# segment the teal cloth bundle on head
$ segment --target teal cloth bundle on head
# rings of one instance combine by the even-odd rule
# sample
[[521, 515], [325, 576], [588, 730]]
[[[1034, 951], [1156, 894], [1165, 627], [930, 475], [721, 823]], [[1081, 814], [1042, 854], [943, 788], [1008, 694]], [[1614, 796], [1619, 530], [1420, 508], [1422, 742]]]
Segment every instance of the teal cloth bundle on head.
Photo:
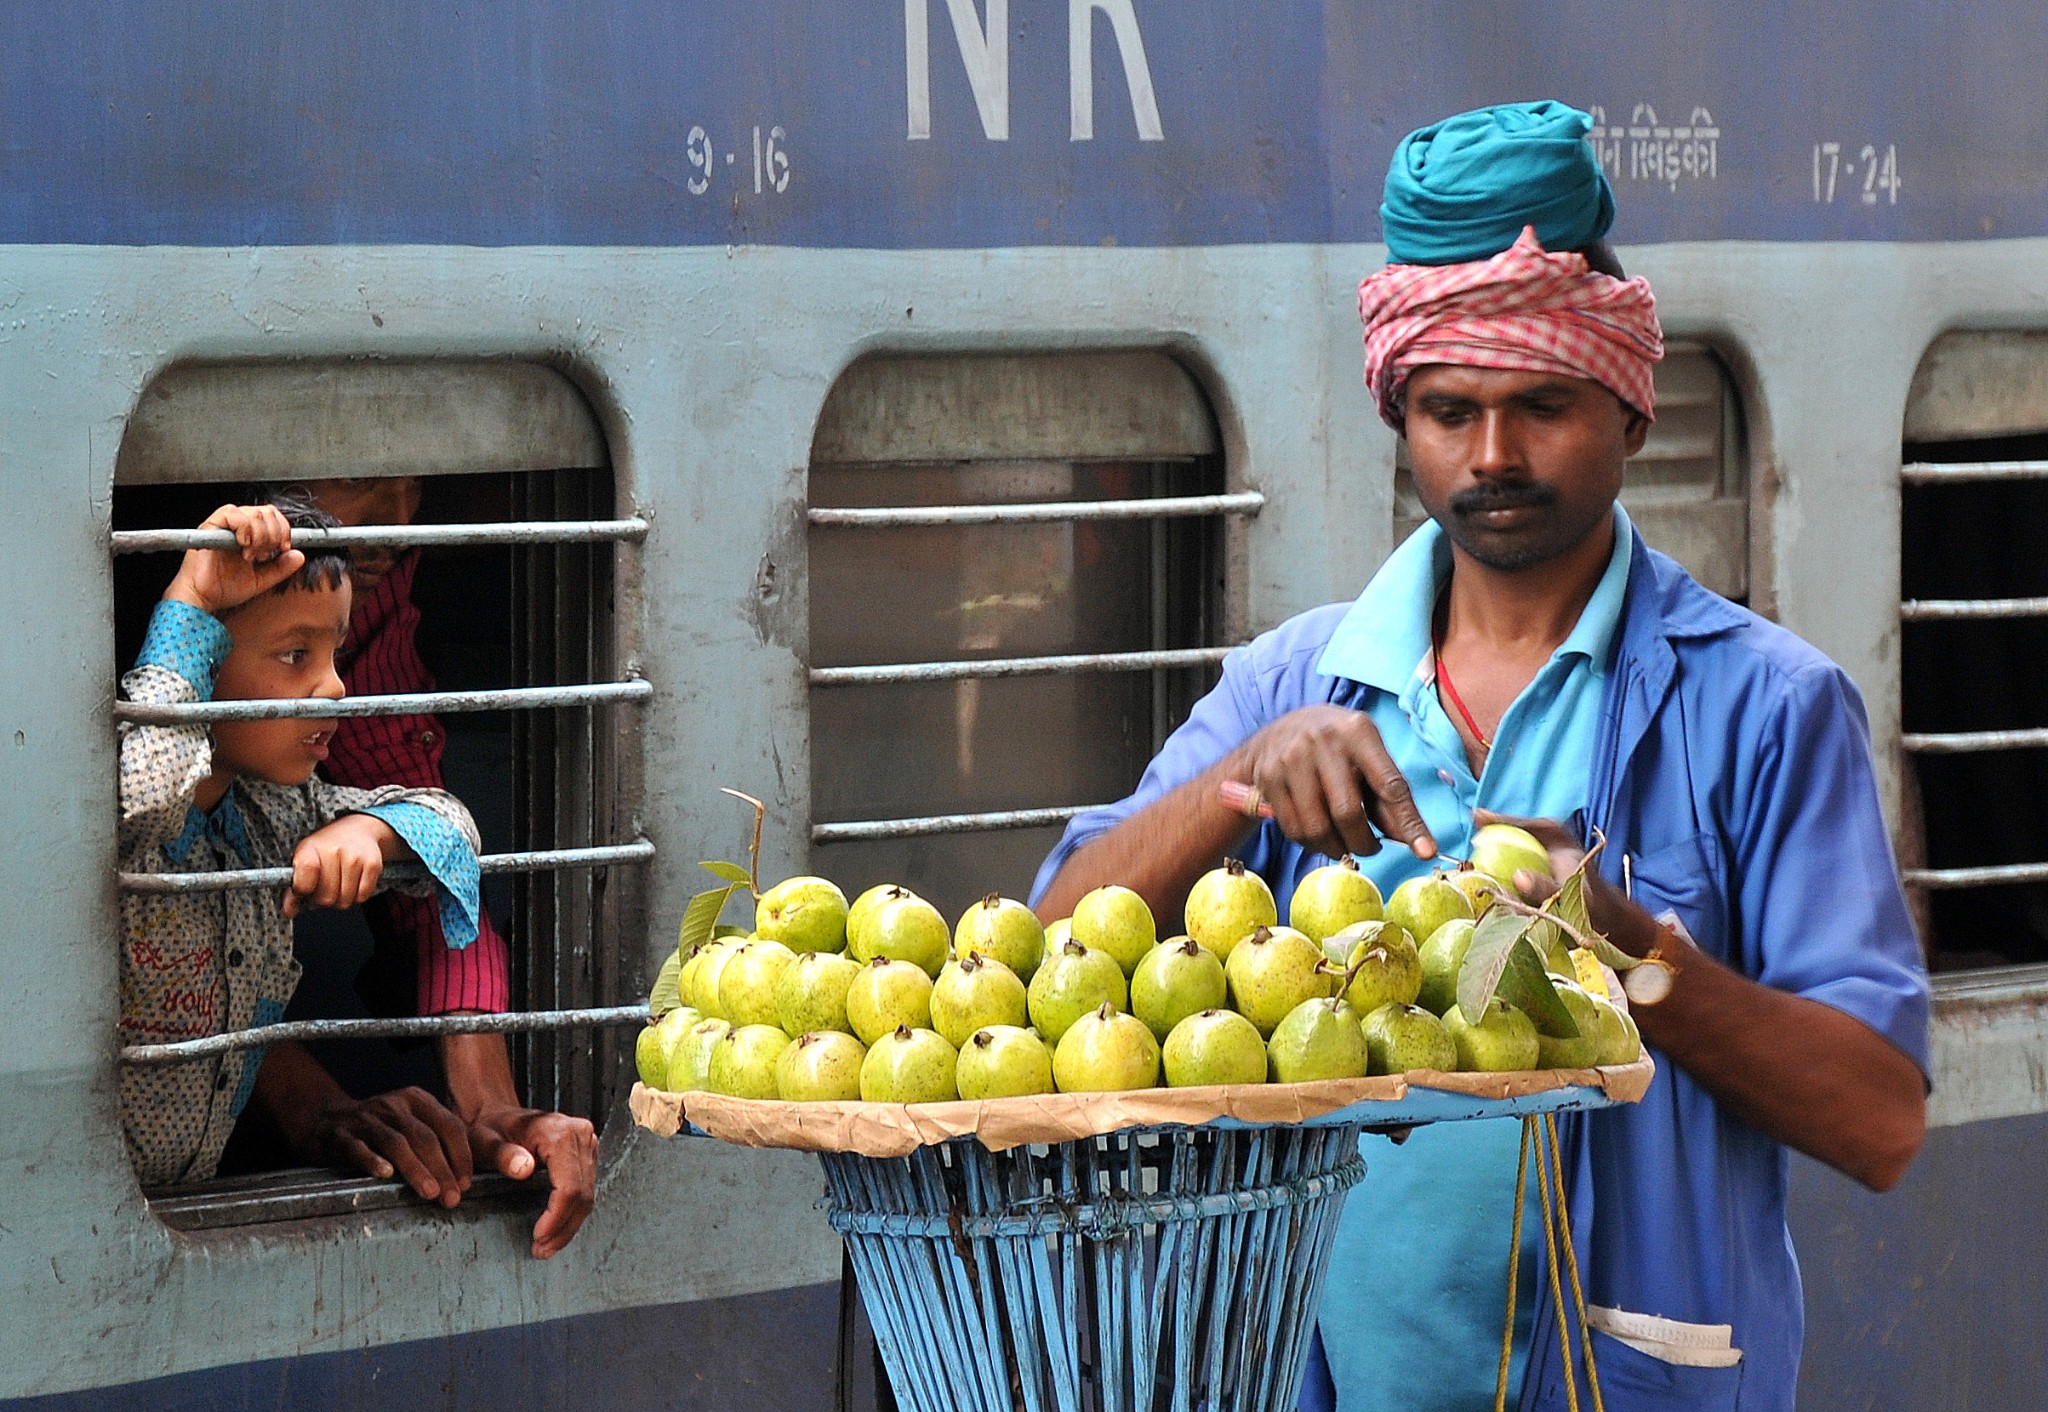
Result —
[[1534, 226], [1545, 251], [1573, 250], [1605, 236], [1615, 216], [1614, 196], [1587, 138], [1593, 123], [1590, 115], [1558, 101], [1546, 100], [1490, 107], [1460, 114], [1413, 132], [1399, 144], [1388, 174], [1380, 213], [1391, 264], [1445, 265], [1488, 259], [1511, 247], [1526, 226]]

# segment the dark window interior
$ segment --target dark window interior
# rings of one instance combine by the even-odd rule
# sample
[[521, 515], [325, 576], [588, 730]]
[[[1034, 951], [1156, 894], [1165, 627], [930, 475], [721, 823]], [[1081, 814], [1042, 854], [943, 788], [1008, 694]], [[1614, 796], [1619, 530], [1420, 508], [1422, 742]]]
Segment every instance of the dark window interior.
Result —
[[[833, 666], [1196, 647], [1221, 642], [1222, 526], [1215, 520], [1185, 519], [886, 529], [814, 529], [809, 536], [811, 664]], [[1217, 676], [1212, 668], [1154, 672], [1095, 672], [955, 682], [815, 688], [811, 693], [813, 814], [820, 821], [856, 821], [1111, 802], [1132, 790], [1155, 750]], [[1215, 493], [1223, 488], [1219, 457], [1158, 461], [1027, 461], [991, 463], [814, 465], [810, 503], [832, 507], [1044, 502]], [[812, 865], [853, 892], [884, 880], [912, 887], [952, 918], [991, 890], [1022, 899], [1062, 829], [1053, 827], [824, 844]]]
[[[423, 549], [413, 596], [422, 616], [418, 646], [442, 691], [570, 683], [611, 678], [612, 552], [610, 545]], [[475, 815], [486, 853], [614, 842], [617, 791], [606, 710], [443, 713], [445, 783]], [[637, 967], [597, 940], [620, 934], [604, 922], [619, 906], [611, 877], [604, 870], [484, 878], [484, 904], [511, 949], [513, 1010], [611, 1004], [640, 985]], [[342, 1018], [415, 1014], [417, 961], [408, 942], [378, 944], [360, 912], [315, 911], [298, 923], [296, 945], [305, 972], [287, 1018]], [[425, 482], [420, 523], [605, 518], [611, 513], [610, 475], [600, 470], [442, 476]], [[602, 1119], [625, 1058], [612, 1031], [510, 1038], [515, 1075], [526, 1102]], [[313, 1050], [346, 1090], [360, 1098], [412, 1083], [446, 1097], [431, 1041], [360, 1040], [317, 1044]], [[117, 486], [112, 515], [115, 529], [193, 527], [221, 503], [248, 494], [240, 485]], [[155, 603], [176, 567], [176, 556], [152, 553], [115, 559], [117, 671], [132, 663]], [[256, 1104], [246, 1109], [220, 1170], [223, 1177], [292, 1165], [280, 1136]]]
[[[1903, 487], [1902, 592], [1906, 599], [1976, 599], [2048, 596], [2048, 481]], [[1908, 623], [1902, 629], [1902, 715], [1906, 732], [1987, 731], [2048, 726], [2048, 618]], [[1923, 809], [1928, 868], [2048, 862], [2048, 750], [1906, 757]], [[2048, 883], [1928, 890], [1930, 965], [1939, 970], [2048, 961]], [[1964, 462], [2048, 459], [2048, 434], [1906, 445], [1907, 462]]]

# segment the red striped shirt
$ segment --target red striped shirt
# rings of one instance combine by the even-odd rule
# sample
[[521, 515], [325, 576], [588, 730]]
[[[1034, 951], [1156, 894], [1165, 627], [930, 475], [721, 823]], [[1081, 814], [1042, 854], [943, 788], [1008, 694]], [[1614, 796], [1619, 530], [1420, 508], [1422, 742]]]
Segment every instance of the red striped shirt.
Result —
[[[457, 951], [446, 945], [435, 900], [385, 893], [366, 904], [397, 935], [413, 938], [417, 956], [417, 1013], [431, 1015], [466, 1010], [500, 1013], [510, 1009], [509, 952], [486, 912], [479, 916], [479, 935], [471, 946]], [[432, 691], [436, 685], [417, 649], [420, 614], [410, 597], [419, 555], [416, 549], [403, 554], [381, 583], [356, 597], [340, 666], [345, 689], [351, 696]], [[396, 784], [419, 788], [444, 788], [441, 765], [446, 733], [432, 715], [343, 718], [331, 743], [326, 772], [335, 783], [359, 787]]]

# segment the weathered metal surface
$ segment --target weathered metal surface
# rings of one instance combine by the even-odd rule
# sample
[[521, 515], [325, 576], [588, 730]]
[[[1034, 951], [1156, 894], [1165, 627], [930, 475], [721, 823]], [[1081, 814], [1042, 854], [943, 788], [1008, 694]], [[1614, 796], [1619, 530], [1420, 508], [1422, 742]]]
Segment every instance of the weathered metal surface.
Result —
[[1945, 974], [1935, 976], [1932, 1039], [1934, 1085], [1929, 1102], [1929, 1124], [1937, 1128], [2048, 1112], [2048, 967], [2030, 966]]
[[114, 719], [145, 725], [158, 725], [280, 719], [320, 719], [482, 711], [557, 709], [647, 701], [654, 688], [644, 679], [565, 686], [463, 691], [404, 693], [323, 699], [220, 701], [150, 705], [121, 701], [113, 704]]
[[[655, 857], [652, 843], [641, 839], [631, 844], [479, 855], [479, 870], [485, 875], [532, 873], [567, 868], [589, 868], [644, 863]], [[118, 878], [122, 892], [168, 894], [235, 890], [288, 885], [293, 870], [285, 867], [183, 873], [119, 873]], [[393, 863], [384, 870], [385, 879], [415, 879], [425, 875], [419, 864]]]
[[1968, 888], [2048, 881], [2048, 863], [2020, 864], [1938, 869], [1913, 868], [1902, 870], [1901, 879], [1909, 886], [1936, 889]]
[[951, 681], [1073, 673], [1157, 670], [1219, 664], [1234, 648], [1220, 647], [965, 660], [874, 666], [812, 668], [808, 676], [812, 687], [821, 687]]
[[[172, 1230], [187, 1232], [245, 1227], [416, 1207], [420, 1201], [404, 1182], [349, 1175], [329, 1169], [296, 1169], [210, 1183], [203, 1189], [173, 1189], [149, 1194], [149, 1211]], [[544, 1181], [517, 1182], [494, 1172], [476, 1172], [462, 1202], [484, 1207], [514, 1202], [537, 1213], [545, 1199]]]
[[[513, 523], [343, 527], [331, 529], [307, 528], [293, 530], [293, 545], [302, 548], [372, 545], [404, 548], [563, 544], [597, 542], [640, 542], [649, 530], [645, 519], [595, 521], [534, 521]], [[237, 542], [231, 532], [196, 530], [114, 531], [111, 550], [116, 555], [201, 549], [233, 549]]]
[[1225, 515], [1256, 515], [1264, 508], [1266, 496], [1256, 490], [1224, 494], [1108, 501], [921, 507], [856, 508], [811, 507], [808, 522], [815, 526], [889, 528], [948, 525], [952, 526], [1161, 519]]
[[1908, 600], [1902, 603], [1900, 617], [1905, 622], [1928, 621], [1997, 620], [2048, 616], [2048, 597], [2027, 597], [2002, 599]]
[[1901, 469], [1901, 478], [1906, 484], [1925, 485], [1965, 484], [1991, 482], [2034, 481], [2048, 479], [2048, 460], [2003, 460], [1998, 461], [1938, 463], [1907, 462]]
[[2048, 728], [1961, 732], [1908, 732], [1899, 736], [1901, 747], [1908, 752], [1926, 754], [1963, 754], [2025, 749], [2048, 748]]

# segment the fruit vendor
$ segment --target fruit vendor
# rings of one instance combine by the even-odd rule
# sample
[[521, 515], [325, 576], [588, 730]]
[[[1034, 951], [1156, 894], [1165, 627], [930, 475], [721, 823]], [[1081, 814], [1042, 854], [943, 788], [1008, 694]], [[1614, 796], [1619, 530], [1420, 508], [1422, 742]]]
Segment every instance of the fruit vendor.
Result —
[[[1594, 923], [1628, 951], [1669, 961], [1670, 994], [1635, 1013], [1660, 1069], [1642, 1104], [1572, 1117], [1565, 1128], [1575, 1236], [1598, 1320], [1630, 1337], [1594, 1336], [1606, 1407], [1792, 1408], [1803, 1325], [1801, 1286], [1785, 1220], [1789, 1146], [1882, 1191], [1899, 1181], [1923, 1137], [1929, 991], [1880, 811], [1861, 698], [1842, 670], [1794, 635], [1707, 591], [1637, 534], [1616, 498], [1655, 413], [1652, 370], [1663, 348], [1648, 282], [1626, 278], [1605, 243], [1614, 197], [1586, 140], [1587, 115], [1548, 101], [1466, 113], [1412, 134], [1398, 147], [1382, 210], [1390, 263], [1361, 284], [1368, 389], [1409, 450], [1416, 490], [1431, 519], [1387, 560], [1357, 600], [1304, 613], [1238, 650], [1127, 800], [1079, 815], [1041, 871], [1033, 901], [1044, 918], [1063, 917], [1089, 888], [1122, 881], [1174, 916], [1196, 878], [1232, 854], [1267, 878], [1284, 913], [1295, 882], [1326, 858], [1351, 853], [1384, 890], [1466, 852], [1477, 821], [1513, 815], [1542, 836], [1560, 877], [1598, 830], [1607, 840], [1590, 901]], [[1519, 1125], [1501, 1121], [1424, 1128], [1400, 1148], [1369, 1138], [1368, 1176], [1346, 1204], [1303, 1405], [1357, 1409], [1490, 1407], [1500, 1346]], [[1516, 1364], [1523, 1407], [1564, 1406], [1552, 1305], [1518, 1330]], [[1522, 1310], [1535, 1303], [1537, 1260], [1523, 1258]], [[1633, 1315], [1677, 1321], [1654, 1342]]]

